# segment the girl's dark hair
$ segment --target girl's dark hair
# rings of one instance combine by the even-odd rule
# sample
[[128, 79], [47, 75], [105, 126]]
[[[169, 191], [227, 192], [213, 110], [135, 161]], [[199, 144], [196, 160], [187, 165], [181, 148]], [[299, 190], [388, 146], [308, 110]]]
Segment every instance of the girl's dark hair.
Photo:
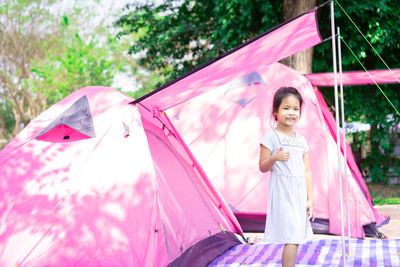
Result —
[[301, 95], [296, 88], [292, 87], [280, 87], [275, 93], [273, 100], [273, 109], [272, 114], [275, 120], [277, 120], [275, 113], [278, 112], [279, 107], [283, 99], [289, 95], [294, 95], [299, 101], [300, 107], [300, 111], [303, 103], [303, 99]]

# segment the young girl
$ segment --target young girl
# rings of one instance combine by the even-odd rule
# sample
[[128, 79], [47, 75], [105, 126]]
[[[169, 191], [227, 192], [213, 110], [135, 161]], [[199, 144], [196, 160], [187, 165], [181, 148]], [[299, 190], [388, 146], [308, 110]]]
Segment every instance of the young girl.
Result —
[[266, 133], [261, 142], [260, 149], [259, 167], [261, 172], [271, 171], [268, 192], [267, 219], [265, 230], [265, 241], [268, 243], [285, 244], [282, 255], [282, 267], [295, 266], [298, 246], [298, 244], [304, 243], [312, 236], [312, 229], [309, 220], [314, 220], [312, 178], [309, 163], [308, 145], [305, 138], [294, 131], [293, 126], [300, 117], [303, 100], [299, 92], [294, 87], [282, 87], [275, 93], [273, 101], [273, 117], [277, 124], [276, 128]]

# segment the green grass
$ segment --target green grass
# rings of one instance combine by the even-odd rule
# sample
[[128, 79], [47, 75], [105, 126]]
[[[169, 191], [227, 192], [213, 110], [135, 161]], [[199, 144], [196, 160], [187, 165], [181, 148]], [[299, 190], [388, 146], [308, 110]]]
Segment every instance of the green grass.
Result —
[[400, 205], [400, 198], [377, 198], [372, 196], [373, 198], [374, 205]]
[[396, 205], [400, 204], [400, 184], [392, 185], [367, 184], [370, 193], [372, 198], [375, 205]]

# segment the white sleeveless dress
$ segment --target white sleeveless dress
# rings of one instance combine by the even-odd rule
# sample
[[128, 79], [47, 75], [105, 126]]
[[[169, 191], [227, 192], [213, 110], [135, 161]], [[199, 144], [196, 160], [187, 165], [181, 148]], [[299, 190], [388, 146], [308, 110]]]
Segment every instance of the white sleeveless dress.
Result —
[[284, 151], [290, 151], [289, 161], [285, 162], [277, 161], [272, 168], [269, 180], [267, 211], [267, 222], [266, 220], [264, 243], [286, 244], [301, 244], [306, 242], [311, 239], [313, 233], [307, 213], [307, 189], [303, 156], [309, 149], [305, 138], [297, 133], [295, 137], [290, 138], [282, 134], [275, 130], [273, 130], [265, 134], [265, 135], [260, 143], [274, 153], [282, 147]]

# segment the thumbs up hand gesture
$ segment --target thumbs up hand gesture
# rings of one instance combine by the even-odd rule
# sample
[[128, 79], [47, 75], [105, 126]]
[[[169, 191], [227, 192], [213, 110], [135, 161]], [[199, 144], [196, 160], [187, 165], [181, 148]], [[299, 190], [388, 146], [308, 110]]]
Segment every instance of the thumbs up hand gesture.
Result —
[[282, 147], [280, 147], [280, 149], [275, 153], [275, 157], [277, 161], [281, 161], [286, 162], [288, 161], [290, 156], [290, 152], [285, 151], [284, 152]]

